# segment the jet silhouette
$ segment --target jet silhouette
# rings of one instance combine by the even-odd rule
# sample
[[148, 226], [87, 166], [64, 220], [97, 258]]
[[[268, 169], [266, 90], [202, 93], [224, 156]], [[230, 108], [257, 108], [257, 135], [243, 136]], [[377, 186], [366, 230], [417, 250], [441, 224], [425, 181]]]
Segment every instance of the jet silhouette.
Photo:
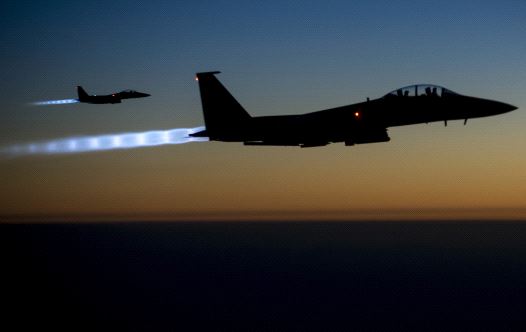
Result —
[[78, 97], [78, 101], [81, 102], [95, 104], [110, 104], [121, 103], [121, 99], [140, 98], [151, 96], [150, 94], [138, 92], [133, 90], [126, 90], [108, 95], [88, 95], [84, 89], [80, 86], [77, 86]]
[[391, 141], [386, 129], [390, 127], [442, 121], [447, 125], [447, 120], [464, 120], [464, 124], [471, 118], [491, 116], [513, 111], [517, 107], [501, 102], [462, 95], [436, 85], [423, 84], [404, 87], [393, 91], [380, 98], [345, 106], [298, 115], [291, 115], [252, 117], [247, 112], [228, 91], [215, 76], [219, 71], [196, 73], [196, 79], [198, 79], [206, 130], [190, 135], [196, 137], [207, 137], [212, 141], [242, 142], [246, 145], [289, 146], [312, 147], [327, 145], [331, 143], [344, 142], [346, 146], [359, 144]]

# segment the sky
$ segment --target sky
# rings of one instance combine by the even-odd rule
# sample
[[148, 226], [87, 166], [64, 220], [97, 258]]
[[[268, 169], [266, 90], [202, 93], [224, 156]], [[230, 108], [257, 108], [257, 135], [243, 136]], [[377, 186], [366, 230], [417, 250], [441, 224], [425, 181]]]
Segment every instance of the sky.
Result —
[[[0, 12], [0, 90], [3, 100], [0, 109], [0, 147], [74, 137], [199, 127], [204, 124], [195, 72], [220, 70], [218, 77], [252, 116], [298, 114], [375, 99], [399, 87], [417, 83], [435, 83], [459, 93], [502, 101], [517, 106], [519, 110], [499, 116], [469, 120], [466, 126], [460, 121], [389, 128], [390, 142], [349, 147], [340, 144], [304, 149], [293, 147], [249, 147], [238, 143], [204, 142], [85, 153], [13, 156], [0, 155], [0, 220], [23, 218], [81, 220], [165, 219], [169, 220], [258, 219], [389, 219], [526, 218], [526, 41], [526, 3], [522, 1], [195, 1], [45, 1], [5, 1]], [[81, 85], [91, 94], [106, 94], [129, 88], [148, 93], [152, 96], [112, 105], [69, 104], [65, 105], [33, 106], [34, 101], [76, 98], [75, 85]]]

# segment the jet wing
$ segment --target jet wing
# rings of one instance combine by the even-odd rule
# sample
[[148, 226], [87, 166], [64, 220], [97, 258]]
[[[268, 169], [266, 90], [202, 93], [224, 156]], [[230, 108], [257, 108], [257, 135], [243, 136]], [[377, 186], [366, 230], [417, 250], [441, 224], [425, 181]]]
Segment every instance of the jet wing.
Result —
[[389, 137], [387, 132], [387, 128], [377, 127], [363, 126], [365, 127], [357, 127], [355, 131], [348, 133], [350, 134], [345, 140], [345, 145], [350, 146], [357, 144], [376, 143], [382, 142], [386, 142], [390, 141], [390, 137]]

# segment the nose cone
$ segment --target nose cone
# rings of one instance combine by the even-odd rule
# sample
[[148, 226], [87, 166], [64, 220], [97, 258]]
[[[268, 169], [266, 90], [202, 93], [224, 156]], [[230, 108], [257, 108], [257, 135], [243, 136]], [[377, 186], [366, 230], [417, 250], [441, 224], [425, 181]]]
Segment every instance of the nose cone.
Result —
[[[459, 99], [459, 104], [462, 104], [463, 108], [467, 109], [466, 113], [468, 118], [476, 118], [481, 117], [492, 116], [506, 113], [517, 109], [517, 107], [503, 102], [492, 100], [480, 98], [472, 97], [464, 97], [460, 96]], [[462, 98], [464, 98], [464, 102], [462, 102]]]
[[514, 106], [509, 104], [499, 102], [498, 104], [498, 108], [502, 114], [503, 113], [510, 112], [517, 109], [518, 108]]
[[488, 115], [495, 115], [510, 112], [517, 109], [518, 108], [514, 106], [509, 104], [497, 101], [489, 100], [483, 100], [481, 105], [481, 109], [486, 110], [484, 111], [488, 113]]
[[514, 110], [518, 109], [518, 107], [511, 105], [508, 104], [509, 109], [508, 112], [510, 111], [514, 111]]

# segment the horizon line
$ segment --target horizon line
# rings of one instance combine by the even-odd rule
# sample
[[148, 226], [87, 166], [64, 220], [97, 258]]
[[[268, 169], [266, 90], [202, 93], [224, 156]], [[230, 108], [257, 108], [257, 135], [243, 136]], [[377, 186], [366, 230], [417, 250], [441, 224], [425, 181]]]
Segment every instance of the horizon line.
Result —
[[526, 208], [520, 207], [501, 208], [402, 208], [380, 209], [364, 208], [360, 209], [327, 211], [319, 210], [304, 211], [298, 210], [257, 210], [235, 211], [207, 211], [197, 212], [193, 211], [173, 212], [103, 213], [99, 212], [89, 213], [18, 213], [0, 214], [0, 223], [61, 222], [95, 222], [174, 221], [202, 222], [213, 221], [336, 221], [498, 221], [526, 221]]

